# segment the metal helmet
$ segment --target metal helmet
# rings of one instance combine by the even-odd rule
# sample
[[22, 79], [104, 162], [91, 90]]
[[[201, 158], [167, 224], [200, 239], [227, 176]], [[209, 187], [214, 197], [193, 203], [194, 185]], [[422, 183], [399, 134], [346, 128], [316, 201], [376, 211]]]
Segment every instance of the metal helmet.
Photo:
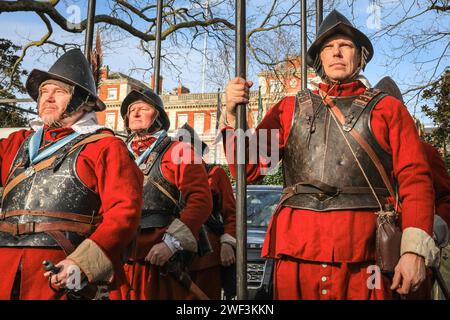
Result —
[[[189, 143], [193, 146], [196, 153], [200, 155], [203, 155], [208, 149], [208, 145], [200, 139], [194, 128], [192, 128], [189, 124], [185, 123], [184, 125], [177, 130], [177, 132], [174, 137], [175, 139]], [[185, 139], [190, 139], [186, 141]]]
[[170, 121], [164, 109], [164, 105], [162, 99], [154, 91], [149, 88], [142, 88], [137, 90], [133, 90], [126, 96], [121, 105], [121, 110], [120, 108], [122, 118], [124, 119], [125, 125], [128, 129], [128, 110], [130, 105], [138, 100], [142, 100], [148, 103], [154, 107], [158, 110], [158, 115], [157, 119], [161, 124], [161, 129], [168, 130], [170, 126]]
[[374, 88], [376, 88], [396, 98], [402, 102], [403, 104], [404, 102], [403, 97], [399, 88], [396, 83], [391, 77], [387, 76], [386, 76], [380, 80], [375, 86]]
[[79, 49], [73, 49], [63, 54], [53, 65], [48, 71], [33, 69], [26, 81], [26, 88], [29, 95], [36, 101], [38, 101], [39, 95], [39, 90], [42, 83], [48, 80], [58, 80], [70, 85], [74, 86], [74, 90], [66, 110], [67, 113], [72, 113], [89, 101], [95, 103], [94, 110], [101, 111], [106, 108], [105, 104], [100, 100], [97, 94], [97, 89], [92, 71], [88, 61]]
[[315, 69], [315, 70], [321, 78], [325, 78], [323, 67], [320, 58], [320, 51], [323, 44], [327, 39], [334, 35], [341, 34], [349, 36], [360, 50], [361, 60], [360, 69], [364, 70], [366, 64], [372, 59], [374, 52], [372, 44], [368, 37], [363, 33], [352, 25], [350, 21], [346, 17], [336, 10], [333, 10], [323, 21], [320, 26], [317, 37], [310, 47], [307, 52], [307, 64]]

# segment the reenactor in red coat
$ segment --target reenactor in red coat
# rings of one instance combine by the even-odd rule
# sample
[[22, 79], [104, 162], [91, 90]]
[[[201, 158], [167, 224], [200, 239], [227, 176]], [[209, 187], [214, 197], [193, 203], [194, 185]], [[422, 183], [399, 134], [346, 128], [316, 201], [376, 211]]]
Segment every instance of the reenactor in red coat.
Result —
[[[187, 268], [198, 248], [199, 233], [203, 224], [208, 218], [212, 208], [212, 202], [205, 165], [200, 156], [196, 154], [190, 144], [171, 140], [167, 134], [170, 124], [161, 98], [150, 89], [132, 90], [122, 102], [121, 111], [126, 127], [131, 133], [128, 144], [129, 150], [134, 154], [136, 161], [144, 175], [144, 183], [142, 213], [140, 224], [140, 231], [134, 250], [124, 269], [133, 290], [110, 293], [113, 298], [120, 299], [154, 300], [159, 299], [191, 299], [196, 298], [179, 277], [188, 278]], [[173, 268], [177, 268], [177, 273], [172, 272]]]
[[[0, 168], [1, 184], [4, 188], [0, 219], [0, 299], [64, 299], [72, 281], [80, 285], [87, 282], [91, 285], [100, 284], [110, 285], [114, 288], [126, 287], [126, 279], [122, 267], [123, 253], [136, 234], [141, 211], [143, 175], [128, 153], [126, 145], [110, 131], [98, 125], [94, 111], [103, 110], [106, 106], [99, 100], [90, 66], [80, 50], [74, 49], [62, 55], [48, 71], [33, 70], [27, 80], [26, 87], [29, 94], [38, 104], [39, 120], [32, 122], [33, 130], [21, 130], [0, 141]], [[45, 260], [53, 262], [59, 270], [44, 273], [43, 264]], [[78, 271], [79, 279], [71, 279], [70, 271]], [[46, 277], [51, 277], [52, 290]]]
[[[285, 187], [279, 208], [272, 218], [262, 251], [263, 256], [276, 259], [274, 275], [274, 298], [279, 299], [391, 299], [394, 292], [404, 295], [419, 288], [425, 278], [425, 268], [436, 263], [439, 251], [432, 240], [434, 197], [430, 168], [412, 119], [404, 105], [397, 99], [374, 89], [367, 88], [360, 79], [360, 73], [371, 59], [374, 51], [370, 40], [335, 9], [323, 21], [316, 39], [308, 50], [308, 62], [322, 79], [317, 91], [303, 90], [294, 97], [288, 96], [271, 108], [257, 128], [249, 144], [268, 150], [267, 155], [259, 154], [258, 161], [249, 162], [246, 172], [249, 184], [262, 177], [270, 166], [280, 160], [270, 158], [277, 147], [282, 160]], [[373, 284], [370, 278], [376, 270], [376, 237], [377, 212], [384, 212], [395, 204], [397, 195], [401, 203], [400, 209], [402, 234], [399, 260], [392, 279], [384, 276]], [[236, 145], [234, 132], [236, 105], [249, 102], [249, 89], [253, 82], [240, 78], [230, 80], [226, 90], [226, 115], [221, 118], [225, 150], [232, 174], [236, 175], [235, 154]], [[273, 139], [277, 145], [270, 145]], [[397, 192], [392, 186], [394, 180]]]
[[[207, 231], [209, 241], [212, 247], [212, 252], [196, 258], [190, 267], [192, 280], [200, 287], [210, 299], [219, 300], [221, 297], [221, 290], [225, 281], [230, 282], [226, 285], [233, 287], [233, 271], [235, 267], [236, 227], [236, 205], [232, 187], [230, 180], [224, 169], [218, 166], [207, 164], [206, 169], [208, 173], [208, 181], [212, 195], [213, 203], [213, 208], [210, 216], [205, 224]], [[207, 152], [208, 146], [202, 141], [193, 128], [186, 124], [181, 127], [177, 133], [177, 138], [183, 141], [190, 142], [193, 146], [197, 154], [202, 156]], [[226, 276], [231, 274], [231, 278]]]

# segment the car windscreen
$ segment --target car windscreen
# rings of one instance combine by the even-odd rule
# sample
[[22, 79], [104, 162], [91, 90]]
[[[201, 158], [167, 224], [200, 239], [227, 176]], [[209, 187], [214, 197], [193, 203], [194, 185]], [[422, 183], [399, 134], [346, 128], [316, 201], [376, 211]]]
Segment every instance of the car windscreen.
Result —
[[248, 227], [267, 227], [271, 217], [276, 207], [281, 196], [281, 190], [247, 190], [247, 223]]

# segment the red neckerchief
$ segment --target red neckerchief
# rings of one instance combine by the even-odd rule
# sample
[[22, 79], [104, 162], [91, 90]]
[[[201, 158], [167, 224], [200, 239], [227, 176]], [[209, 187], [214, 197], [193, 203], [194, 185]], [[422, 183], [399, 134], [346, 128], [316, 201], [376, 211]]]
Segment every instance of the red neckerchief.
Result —
[[71, 128], [64, 128], [60, 127], [56, 128], [50, 127], [48, 125], [44, 125], [44, 146], [45, 146], [54, 142], [74, 132], [75, 131]]
[[156, 140], [156, 138], [150, 135], [145, 135], [147, 136], [135, 136], [131, 144], [132, 149], [135, 154], [140, 155], [149, 147], [150, 147], [152, 143]]
[[337, 85], [322, 83], [319, 84], [319, 88], [330, 96], [348, 96], [359, 95], [363, 93], [367, 89], [364, 85], [363, 83], [358, 80], [354, 81]]

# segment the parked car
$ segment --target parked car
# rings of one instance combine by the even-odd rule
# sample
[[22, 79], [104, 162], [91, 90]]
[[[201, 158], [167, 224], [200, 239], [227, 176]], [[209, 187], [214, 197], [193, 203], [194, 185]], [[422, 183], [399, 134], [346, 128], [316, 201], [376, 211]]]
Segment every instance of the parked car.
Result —
[[274, 265], [274, 261], [270, 259], [261, 258], [261, 252], [265, 236], [270, 219], [281, 197], [282, 185], [247, 185], [247, 277], [248, 299], [255, 300], [271, 300], [273, 296], [272, 293], [273, 289], [272, 280]]

